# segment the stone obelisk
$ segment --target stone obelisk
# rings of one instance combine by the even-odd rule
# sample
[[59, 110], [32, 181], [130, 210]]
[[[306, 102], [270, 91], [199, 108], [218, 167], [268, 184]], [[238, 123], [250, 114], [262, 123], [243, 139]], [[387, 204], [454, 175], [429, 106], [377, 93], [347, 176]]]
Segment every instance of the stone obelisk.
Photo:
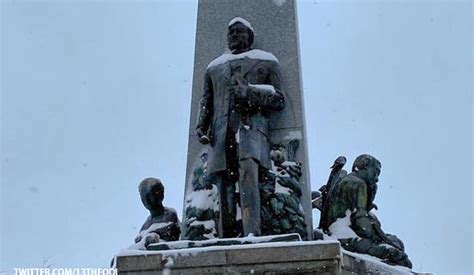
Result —
[[[192, 92], [191, 115], [189, 133], [184, 208], [183, 223], [186, 223], [187, 216], [186, 209], [190, 202], [186, 199], [193, 190], [193, 180], [196, 176], [196, 170], [203, 162], [203, 154], [207, 152], [208, 147], [199, 143], [196, 133], [196, 125], [199, 107], [199, 102], [203, 93], [203, 85], [206, 68], [211, 61], [225, 52], [227, 48], [227, 24], [232, 18], [241, 17], [251, 22], [255, 32], [255, 40], [253, 48], [272, 53], [279, 61], [282, 79], [282, 89], [285, 93], [285, 109], [278, 115], [271, 118], [270, 138], [272, 143], [285, 145], [288, 151], [289, 144], [298, 144], [296, 150], [292, 155], [293, 160], [302, 164], [302, 175], [299, 180], [299, 184], [302, 191], [301, 204], [304, 210], [307, 235], [308, 239], [312, 239], [312, 224], [308, 154], [304, 115], [303, 92], [301, 74], [296, 4], [294, 0], [200, 0], [198, 6], [197, 24]], [[216, 200], [214, 193], [209, 192], [208, 198]]]

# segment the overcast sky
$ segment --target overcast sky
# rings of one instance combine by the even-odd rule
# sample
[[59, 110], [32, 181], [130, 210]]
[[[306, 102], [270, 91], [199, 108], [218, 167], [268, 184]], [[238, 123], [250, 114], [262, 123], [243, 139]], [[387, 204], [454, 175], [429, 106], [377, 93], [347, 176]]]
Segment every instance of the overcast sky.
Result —
[[[15, 267], [41, 267], [44, 258], [55, 267], [107, 267], [115, 252], [131, 243], [148, 214], [139, 199], [137, 185], [144, 177], [160, 177], [166, 186], [165, 204], [182, 212], [197, 7], [196, 1], [5, 1], [1, 3], [1, 242], [0, 270], [10, 270]], [[473, 252], [472, 107], [472, 5], [470, 1], [318, 1], [298, 2], [302, 70], [312, 188], [316, 189], [327, 180], [330, 165], [339, 154], [347, 156], [350, 164], [359, 153], [370, 153], [380, 159], [383, 165], [376, 202], [379, 207], [377, 212], [385, 231], [396, 234], [404, 241], [415, 270], [449, 273], [472, 273]]]

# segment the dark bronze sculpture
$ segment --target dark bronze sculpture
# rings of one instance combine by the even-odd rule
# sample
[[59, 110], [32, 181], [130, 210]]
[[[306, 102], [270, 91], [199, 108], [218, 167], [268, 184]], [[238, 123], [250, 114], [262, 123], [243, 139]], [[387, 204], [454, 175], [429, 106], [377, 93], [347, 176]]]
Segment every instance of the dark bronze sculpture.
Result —
[[[197, 133], [199, 140], [202, 144], [210, 144], [207, 168], [207, 173], [213, 178], [213, 182], [218, 186], [220, 194], [220, 212], [219, 237], [234, 237], [240, 234], [245, 236], [249, 234], [261, 235], [261, 223], [259, 185], [259, 181], [262, 177], [262, 171], [271, 170], [269, 133], [268, 132], [268, 118], [271, 113], [282, 110], [285, 106], [283, 94], [281, 90], [281, 79], [278, 61], [272, 54], [251, 48], [254, 36], [253, 28], [247, 21], [241, 18], [235, 18], [229, 23], [227, 37], [230, 53], [224, 54], [210, 63], [206, 71], [197, 124]], [[236, 220], [236, 201], [239, 201], [242, 212], [242, 233]], [[241, 200], [236, 200], [236, 184], [238, 185]]]
[[150, 211], [150, 215], [146, 220], [141, 229], [139, 235], [135, 238], [135, 243], [142, 243], [144, 248], [146, 248], [151, 244], [159, 242], [160, 240], [169, 241], [175, 241], [179, 239], [180, 231], [180, 224], [176, 212], [173, 208], [164, 207], [162, 203], [164, 198], [164, 187], [160, 180], [155, 178], [146, 178], [139, 184], [139, 192], [143, 205]]
[[327, 221], [327, 215], [328, 211], [327, 197], [329, 192], [337, 181], [341, 178], [347, 176], [347, 171], [342, 169], [345, 164], [347, 160], [344, 156], [339, 156], [334, 162], [334, 163], [330, 168], [332, 169], [326, 185], [324, 185], [319, 189], [321, 198], [321, 207], [318, 208], [326, 207], [324, 209], [320, 209], [321, 211], [321, 216], [319, 226], [319, 228], [328, 228]]
[[207, 175], [207, 153], [203, 153], [201, 156], [201, 164], [196, 167], [193, 172], [192, 184], [193, 190], [185, 199], [185, 214], [183, 222], [183, 239], [188, 240], [202, 240], [213, 239], [217, 237], [217, 224], [219, 220], [219, 203], [217, 187], [212, 182], [212, 178]]
[[[343, 248], [350, 251], [367, 254], [377, 257], [391, 264], [401, 265], [411, 268], [412, 264], [404, 250], [403, 242], [394, 235], [386, 234], [381, 228], [381, 224], [375, 215], [371, 210], [376, 208], [374, 201], [377, 189], [378, 176], [381, 170], [381, 164], [377, 159], [372, 156], [364, 154], [357, 157], [352, 168], [352, 173], [345, 175], [345, 171], [341, 169], [345, 162], [345, 158], [338, 158], [333, 166], [333, 170], [327, 184], [322, 190], [324, 195], [323, 200], [320, 227], [324, 232], [335, 237], [340, 241]], [[350, 221], [350, 230], [343, 228], [346, 221]]]
[[294, 154], [299, 144], [298, 140], [291, 140], [286, 149], [282, 144], [274, 145], [271, 154], [271, 158], [273, 162], [273, 169], [268, 171], [266, 175], [260, 183], [262, 227], [262, 235], [268, 235], [298, 233], [302, 239], [307, 239], [306, 226], [304, 213], [300, 202], [302, 193], [301, 187], [299, 185], [299, 180], [301, 176], [301, 164], [294, 161]]

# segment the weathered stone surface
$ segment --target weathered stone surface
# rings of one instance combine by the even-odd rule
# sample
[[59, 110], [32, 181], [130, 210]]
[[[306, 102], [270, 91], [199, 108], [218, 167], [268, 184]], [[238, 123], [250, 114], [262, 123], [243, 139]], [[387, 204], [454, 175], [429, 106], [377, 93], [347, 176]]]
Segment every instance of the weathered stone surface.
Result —
[[340, 247], [338, 243], [329, 243], [331, 244], [309, 245], [302, 245], [294, 246], [272, 247], [269, 251], [269, 248], [250, 248], [226, 251], [227, 255], [227, 263], [232, 265], [245, 264], [272, 263], [293, 262], [308, 261], [329, 260], [340, 257], [339, 256]]
[[161, 273], [167, 270], [174, 274], [231, 273], [236, 272], [240, 273], [263, 272], [270, 274], [292, 274], [296, 273], [317, 274], [339, 274], [340, 268], [340, 246], [338, 242], [299, 242], [250, 245], [243, 245], [227, 247], [195, 248], [182, 250], [164, 251], [159, 254], [152, 254], [137, 256], [117, 256], [117, 266], [119, 273], [128, 274], [153, 274]]
[[174, 256], [167, 256], [168, 259], [172, 258], [174, 263], [169, 265], [171, 269], [176, 269], [194, 267], [209, 267], [225, 265], [227, 264], [227, 256], [224, 250], [217, 250], [215, 251], [208, 251], [204, 253], [190, 254], [187, 255], [185, 254], [176, 257]]
[[127, 256], [123, 256], [117, 257], [116, 261], [116, 268], [121, 272], [139, 272], [149, 270], [161, 270], [163, 266], [162, 254], [157, 254], [155, 255], [147, 255]]
[[409, 274], [433, 274], [431, 273], [421, 273], [415, 272], [405, 267], [389, 265], [381, 262], [380, 260], [374, 257], [367, 255], [354, 253], [342, 250], [343, 257], [342, 261], [341, 270], [341, 274], [347, 275], [352, 274], [392, 274], [396, 275]]
[[206, 0], [199, 0], [194, 66], [193, 87], [189, 133], [187, 170], [186, 172], [187, 178], [185, 196], [192, 191], [192, 172], [200, 163], [200, 155], [206, 151], [206, 147], [200, 144], [195, 133], [197, 118], [198, 105], [202, 92], [202, 87], [206, 68], [209, 62], [223, 53], [227, 46], [226, 38], [227, 24], [232, 18], [239, 16], [250, 21], [255, 30], [255, 41], [253, 48], [273, 53], [279, 60], [282, 73], [282, 89], [286, 96], [285, 103], [286, 107], [282, 113], [274, 116], [270, 124], [270, 138], [272, 143], [287, 143], [292, 140], [299, 140], [300, 146], [296, 153], [296, 161], [302, 163], [302, 176], [300, 180], [303, 194], [301, 199], [305, 214], [305, 220], [307, 227], [307, 235], [312, 236], [312, 222], [310, 198], [310, 185], [308, 173], [309, 166], [307, 152], [302, 89], [301, 84], [296, 5], [294, 0], [257, 0], [253, 1], [239, 0], [222, 0], [218, 1]]
[[323, 260], [321, 261], [315, 261], [293, 262], [271, 263], [267, 263], [247, 265], [240, 265], [232, 266], [224, 268], [222, 273], [229, 274], [235, 274], [235, 272], [242, 274], [311, 274], [328, 274], [335, 275], [339, 274], [339, 260]]

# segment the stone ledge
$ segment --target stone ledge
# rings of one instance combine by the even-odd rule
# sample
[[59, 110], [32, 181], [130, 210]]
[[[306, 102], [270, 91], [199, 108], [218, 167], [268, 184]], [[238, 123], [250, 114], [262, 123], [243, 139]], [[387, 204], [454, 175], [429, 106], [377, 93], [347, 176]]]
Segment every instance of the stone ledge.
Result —
[[291, 234], [286, 234], [266, 236], [250, 236], [238, 238], [212, 239], [208, 240], [198, 240], [192, 241], [188, 240], [184, 240], [169, 242], [163, 242], [151, 244], [147, 247], [147, 250], [170, 250], [183, 249], [203, 247], [211, 247], [220, 246], [227, 247], [235, 245], [254, 244], [260, 243], [281, 242], [302, 242], [300, 235], [296, 233], [289, 233]]
[[161, 273], [167, 270], [172, 274], [233, 273], [269, 272], [277, 274], [292, 273], [315, 273], [340, 274], [341, 251], [340, 244], [336, 241], [310, 241], [308, 242], [291, 242], [254, 244], [223, 247], [194, 248], [177, 250], [159, 251], [144, 251], [134, 254], [117, 256], [117, 268], [120, 274], [151, 274]]

